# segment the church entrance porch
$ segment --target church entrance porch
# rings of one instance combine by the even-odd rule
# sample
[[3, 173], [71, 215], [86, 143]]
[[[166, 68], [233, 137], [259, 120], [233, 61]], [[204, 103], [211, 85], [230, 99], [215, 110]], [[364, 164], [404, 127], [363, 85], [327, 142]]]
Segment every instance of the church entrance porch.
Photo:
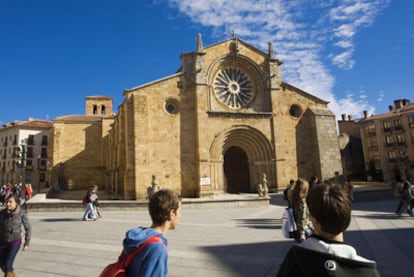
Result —
[[211, 176], [212, 190], [218, 193], [256, 193], [258, 184], [262, 182], [261, 177], [264, 172], [267, 177], [269, 189], [274, 189], [276, 186], [275, 182], [276, 170], [275, 164], [274, 151], [271, 143], [261, 131], [250, 126], [242, 125], [237, 125], [222, 131], [216, 135], [210, 148], [209, 173], [201, 171], [201, 175]]

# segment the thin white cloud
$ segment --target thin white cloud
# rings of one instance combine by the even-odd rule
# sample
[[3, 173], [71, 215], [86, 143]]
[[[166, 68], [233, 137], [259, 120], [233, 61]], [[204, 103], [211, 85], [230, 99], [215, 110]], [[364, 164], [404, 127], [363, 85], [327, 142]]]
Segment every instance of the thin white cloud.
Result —
[[[359, 99], [355, 98], [355, 97], [352, 93], [348, 93], [345, 98], [339, 99], [331, 104], [331, 108], [334, 110], [339, 111], [343, 111], [337, 115], [338, 118], [341, 114], [346, 114], [361, 117], [363, 116], [363, 111], [367, 111], [369, 115], [370, 114], [375, 114], [375, 108], [371, 105], [368, 103], [367, 98], [365, 94], [365, 91], [362, 90], [360, 93]], [[346, 107], [346, 110], [344, 110], [344, 107]]]
[[[337, 99], [332, 91], [335, 81], [328, 67], [333, 65], [343, 69], [351, 69], [357, 62], [353, 59], [354, 47], [353, 39], [360, 29], [371, 25], [379, 12], [386, 7], [390, 0], [236, 0], [211, 0], [205, 1], [183, 0], [168, 0], [170, 5], [189, 17], [194, 23], [213, 28], [213, 34], [220, 38], [228, 38], [231, 31], [235, 29], [236, 35], [266, 51], [269, 40], [273, 43], [277, 58], [283, 60], [283, 79], [288, 82], [330, 102], [330, 107], [338, 117], [343, 113], [355, 115], [363, 114], [363, 109], [373, 113], [375, 109], [368, 104], [366, 98], [354, 99], [353, 95], [349, 94], [343, 99]], [[328, 58], [331, 64], [325, 64]]]
[[346, 50], [348, 51], [343, 52], [332, 57], [332, 63], [344, 69], [350, 69], [354, 66], [355, 62], [352, 58], [353, 50], [351, 49]]
[[378, 95], [376, 100], [378, 101], [376, 102], [382, 102], [384, 98], [384, 92], [383, 91], [379, 91]]
[[342, 52], [331, 55], [333, 64], [345, 69], [349, 69], [353, 67], [355, 63], [353, 59], [348, 60], [344, 58], [353, 51], [354, 46], [352, 41], [358, 30], [364, 27], [370, 26], [373, 22], [376, 16], [389, 2], [389, 0], [345, 0], [343, 1], [335, 1], [336, 6], [331, 8], [329, 14], [329, 18], [332, 25], [337, 27], [333, 28], [332, 38], [334, 41], [334, 45], [346, 49]]

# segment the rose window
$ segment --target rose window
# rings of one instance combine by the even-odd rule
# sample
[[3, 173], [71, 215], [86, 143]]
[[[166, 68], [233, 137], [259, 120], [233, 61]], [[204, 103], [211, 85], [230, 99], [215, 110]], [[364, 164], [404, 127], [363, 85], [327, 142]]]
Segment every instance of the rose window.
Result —
[[217, 98], [223, 103], [227, 106], [232, 109], [239, 109], [245, 106], [250, 103], [253, 98], [254, 94], [253, 88], [253, 84], [249, 76], [244, 72], [237, 68], [231, 67], [227, 67], [219, 71], [216, 76], [214, 82], [214, 91]]

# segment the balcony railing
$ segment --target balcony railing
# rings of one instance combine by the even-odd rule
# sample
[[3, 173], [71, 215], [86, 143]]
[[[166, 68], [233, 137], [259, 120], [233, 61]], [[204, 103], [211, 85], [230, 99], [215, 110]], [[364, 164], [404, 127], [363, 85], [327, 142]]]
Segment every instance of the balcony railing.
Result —
[[394, 129], [396, 131], [404, 131], [404, 130], [403, 126], [395, 126]]
[[378, 151], [379, 149], [377, 145], [373, 145], [375, 146], [368, 146], [368, 150], [373, 152], [374, 151]]

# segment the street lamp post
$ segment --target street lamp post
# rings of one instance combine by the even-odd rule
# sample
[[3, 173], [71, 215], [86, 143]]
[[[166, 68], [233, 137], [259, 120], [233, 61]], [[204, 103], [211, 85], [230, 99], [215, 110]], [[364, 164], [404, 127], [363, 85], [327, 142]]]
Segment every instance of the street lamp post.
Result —
[[17, 148], [17, 155], [18, 161], [17, 159], [16, 164], [19, 169], [20, 174], [19, 178], [21, 183], [22, 183], [22, 185], [25, 180], [25, 174], [24, 174], [26, 166], [27, 152], [27, 146], [25, 140], [22, 140], [20, 147]]
[[38, 155], [37, 157], [37, 161], [38, 177], [38, 188], [37, 192], [40, 193], [40, 178], [41, 180], [40, 175], [40, 165], [41, 155]]

